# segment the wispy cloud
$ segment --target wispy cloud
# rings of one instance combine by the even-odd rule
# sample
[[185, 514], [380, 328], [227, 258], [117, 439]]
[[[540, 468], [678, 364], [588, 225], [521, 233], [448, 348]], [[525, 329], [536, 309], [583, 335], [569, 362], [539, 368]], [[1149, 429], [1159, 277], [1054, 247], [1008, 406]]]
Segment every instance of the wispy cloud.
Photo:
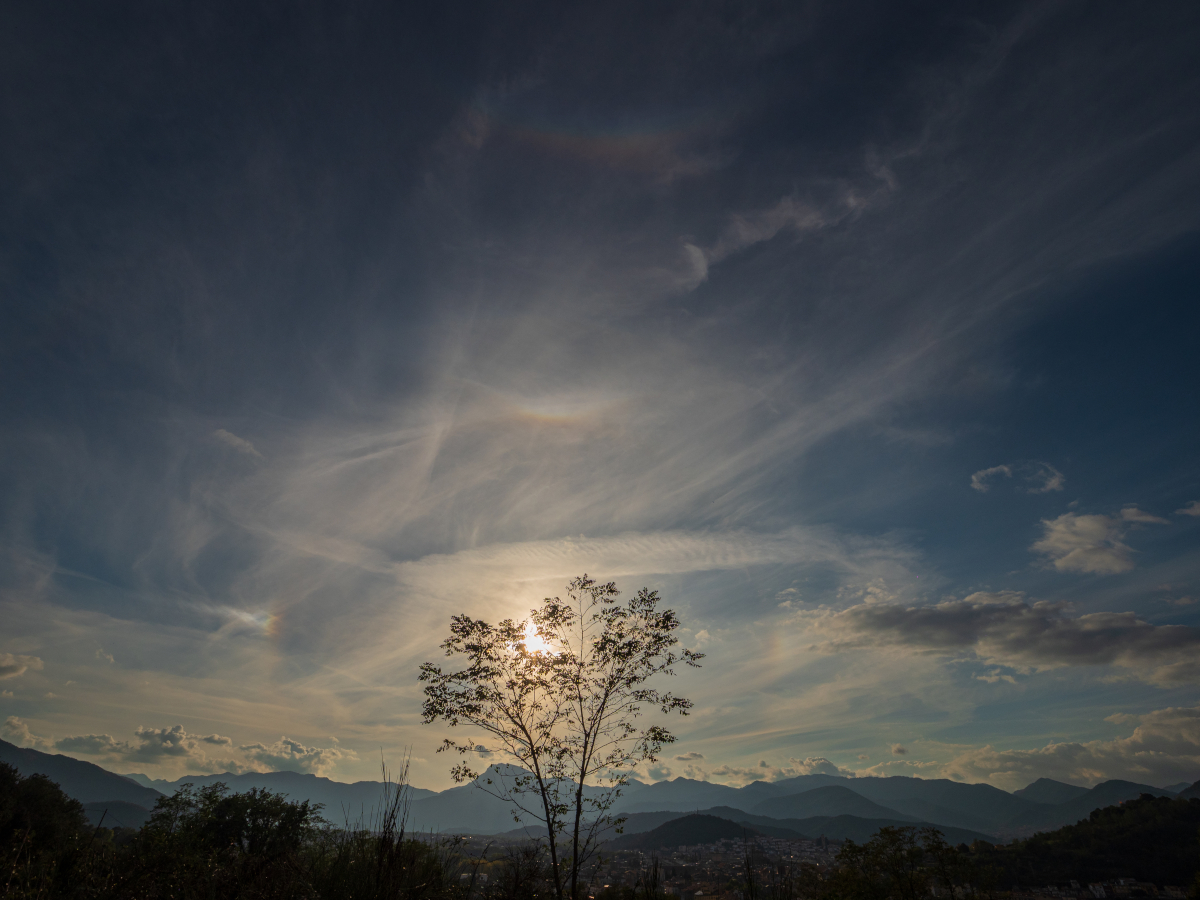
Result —
[[788, 195], [769, 208], [732, 214], [715, 242], [704, 249], [691, 243], [684, 243], [685, 254], [691, 271], [680, 283], [689, 290], [707, 279], [710, 267], [756, 244], [771, 240], [785, 230], [798, 238], [834, 224], [862, 204], [843, 203], [842, 208], [831, 212], [822, 212], [813, 206]]
[[[63, 127], [47, 150], [41, 125], [13, 120], [13, 168], [26, 188], [9, 230], [36, 235], [36, 257], [8, 269], [7, 291], [43, 311], [5, 319], [16, 411], [0, 445], [4, 678], [59, 691], [50, 720], [79, 750], [154, 765], [287, 765], [367, 775], [367, 763], [317, 745], [335, 731], [348, 749], [424, 742], [413, 668], [435, 650], [451, 612], [517, 616], [579, 572], [661, 586], [721, 665], [688, 675], [705, 700], [685, 725], [708, 730], [702, 763], [738, 778], [833, 765], [793, 722], [862, 734], [906, 702], [911, 717], [968, 716], [974, 691], [1009, 691], [1013, 666], [1112, 665], [1165, 682], [1193, 676], [1145, 617], [1092, 619], [999, 593], [936, 613], [938, 592], [1073, 573], [1116, 574], [1135, 568], [1134, 529], [1162, 521], [1138, 509], [1047, 518], [1033, 551], [1050, 564], [1002, 582], [964, 541], [952, 516], [914, 501], [941, 472], [971, 488], [993, 502], [1001, 484], [1047, 500], [1063, 489], [1065, 475], [1046, 462], [964, 457], [968, 421], [1020, 379], [997, 347], [1063, 306], [1077, 278], [1161, 250], [1196, 229], [1194, 116], [1169, 52], [1146, 61], [1146, 40], [1113, 41], [1104, 15], [1060, 31], [1054, 7], [995, 16], [967, 42], [879, 61], [888, 77], [813, 77], [858, 59], [880, 22], [814, 17], [797, 5], [774, 15], [705, 16], [686, 9], [631, 24], [624, 12], [540, 22], [527, 33], [441, 36], [429, 55], [461, 89], [428, 93], [392, 46], [288, 43], [289, 56], [242, 69], [228, 53], [201, 59], [217, 85], [236, 85], [222, 116], [184, 153], [139, 170], [137, 148], [158, 137], [139, 81], [26, 75]], [[873, 616], [897, 615], [895, 652], [849, 661], [811, 651], [796, 606], [828, 618], [830, 641], [886, 641]], [[298, 122], [283, 73], [310, 58], [329, 65], [302, 125], [332, 143], [276, 140]], [[128, 70], [160, 73], [158, 102], [185, 102], [195, 91], [149, 61]], [[100, 84], [111, 130], [93, 128], [94, 98], [61, 90]], [[946, 656], [992, 661], [947, 687]], [[993, 536], [1022, 560], [1031, 538], [1017, 527]], [[385, 94], [406, 116], [374, 115], [358, 101]], [[144, 728], [164, 710], [187, 710], [187, 727]], [[914, 731], [871, 741], [876, 754], [901, 737], [916, 757]], [[501, 55], [487, 64], [457, 55], [480, 45]], [[91, 179], [128, 190], [56, 190]], [[98, 59], [117, 60], [102, 36], [88, 39]], [[354, 72], [387, 73], [365, 91]], [[1058, 447], [1029, 433], [1018, 446]]]
[[43, 667], [43, 661], [36, 656], [18, 655], [10, 653], [0, 653], [0, 679], [15, 678], [22, 675], [31, 669], [40, 671]]
[[263, 458], [251, 442], [240, 437], [224, 429], [217, 429], [212, 436], [219, 441], [232, 448], [240, 453], [259, 459]]
[[1030, 549], [1047, 557], [1055, 569], [1060, 571], [1111, 575], [1131, 571], [1135, 565], [1133, 548], [1124, 543], [1124, 539], [1131, 526], [1146, 524], [1169, 524], [1168, 520], [1150, 514], [1133, 507], [1127, 507], [1115, 515], [1065, 513], [1052, 520], [1043, 520], [1043, 537], [1033, 544]]
[[1008, 478], [1017, 477], [1026, 484], [1024, 491], [1031, 494], [1039, 494], [1063, 490], [1065, 482], [1064, 475], [1048, 463], [1037, 461], [1029, 461], [1018, 463], [1004, 464], [980, 470], [972, 474], [969, 485], [975, 490], [982, 493], [988, 492], [997, 476]]

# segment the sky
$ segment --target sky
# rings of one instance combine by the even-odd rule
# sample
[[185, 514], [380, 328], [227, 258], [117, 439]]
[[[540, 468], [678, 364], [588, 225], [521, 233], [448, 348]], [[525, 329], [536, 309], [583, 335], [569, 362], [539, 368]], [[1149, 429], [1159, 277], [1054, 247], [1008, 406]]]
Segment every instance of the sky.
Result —
[[705, 663], [669, 684], [696, 707], [669, 723], [679, 742], [637, 776], [745, 783], [815, 771], [948, 777], [1016, 789], [1041, 776], [1088, 785], [1113, 777], [1161, 786], [1200, 778], [1200, 61], [1200, 7], [1187, 3], [852, 3], [166, 4], [5, 5], [0, 44], [0, 737], [151, 777], [288, 768], [353, 782], [410, 753], [414, 785], [450, 786], [441, 725], [422, 725], [418, 665], [437, 660], [453, 614], [516, 619], [579, 573], [660, 592]]

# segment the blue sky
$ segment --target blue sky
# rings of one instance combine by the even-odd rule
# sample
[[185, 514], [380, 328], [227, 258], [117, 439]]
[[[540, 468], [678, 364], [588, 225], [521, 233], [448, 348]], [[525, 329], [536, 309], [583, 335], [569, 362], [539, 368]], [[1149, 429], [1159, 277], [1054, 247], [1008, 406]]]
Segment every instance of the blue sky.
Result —
[[1192, 4], [618, 4], [445, 5], [418, 15], [387, 3], [270, 8], [247, 5], [81, 7], [70, 17], [32, 6], [3, 13], [0, 391], [0, 714], [6, 739], [152, 775], [287, 767], [354, 781], [410, 747], [417, 785], [449, 784], [438, 731], [421, 725], [416, 666], [433, 657], [452, 613], [517, 617], [579, 572], [662, 591], [707, 661], [676, 685], [697, 703], [674, 751], [641, 777], [702, 777], [734, 783], [812, 771], [921, 774], [1019, 787], [1041, 775], [1087, 784], [1114, 776], [1161, 785], [1200, 778], [1200, 492], [1197, 336], [1200, 331], [1200, 70], [1193, 57], [1200, 19]]

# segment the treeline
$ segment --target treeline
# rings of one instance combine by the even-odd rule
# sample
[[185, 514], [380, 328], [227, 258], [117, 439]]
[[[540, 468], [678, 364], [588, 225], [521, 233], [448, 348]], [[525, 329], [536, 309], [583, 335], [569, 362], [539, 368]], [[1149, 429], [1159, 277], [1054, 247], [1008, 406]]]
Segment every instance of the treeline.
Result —
[[21, 776], [13, 767], [0, 763], [0, 896], [16, 900], [233, 900], [530, 900], [545, 897], [546, 873], [538, 848], [513, 853], [489, 865], [490, 879], [477, 878], [482, 861], [470, 857], [455, 839], [438, 840], [405, 832], [406, 797], [401, 784], [388, 784], [386, 805], [373, 822], [359, 828], [334, 828], [321, 817], [321, 808], [260, 789], [230, 794], [219, 784], [197, 789], [189, 785], [158, 802], [148, 823], [140, 829], [91, 827], [81, 806], [43, 775]]
[[[43, 775], [21, 777], [13, 767], [0, 763], [0, 896], [17, 900], [209, 900], [232, 898], [271, 900], [549, 900], [555, 895], [543, 848], [535, 844], [485, 859], [471, 855], [463, 843], [407, 833], [404, 782], [388, 784], [386, 801], [376, 820], [361, 828], [334, 828], [321, 817], [321, 808], [263, 790], [229, 794], [222, 785], [185, 789], [159, 800], [149, 822], [139, 830], [89, 826], [83, 808]], [[773, 865], [750, 849], [741, 878], [725, 886], [748, 900], [980, 900], [1008, 892], [1012, 887], [1104, 881], [1123, 878], [1190, 887], [1192, 897], [1200, 899], [1200, 801], [1144, 797], [1096, 812], [1079, 824], [1008, 845], [948, 845], [936, 828], [886, 827], [862, 845], [847, 840], [832, 867]], [[665, 900], [658, 866], [653, 861], [636, 887], [597, 891], [597, 900]]]
[[1137, 800], [1092, 811], [1088, 820], [1003, 846], [980, 841], [952, 847], [935, 827], [884, 827], [866, 843], [844, 842], [834, 865], [823, 870], [813, 865], [767, 868], [756, 866], [748, 855], [744, 869], [745, 900], [923, 900], [928, 897], [973, 900], [1007, 894], [1015, 888], [1080, 885], [1126, 879], [1184, 888], [1194, 900], [1200, 900], [1200, 799], [1171, 799], [1144, 794]]
[[1164, 885], [1192, 886], [1192, 895], [1200, 896], [1200, 803], [1200, 799], [1173, 799], [1143, 794], [1139, 799], [1095, 810], [1083, 821], [1009, 845], [976, 847], [972, 854], [982, 868], [994, 873], [1001, 884], [1041, 885], [1076, 880], [1082, 883], [1127, 878]]

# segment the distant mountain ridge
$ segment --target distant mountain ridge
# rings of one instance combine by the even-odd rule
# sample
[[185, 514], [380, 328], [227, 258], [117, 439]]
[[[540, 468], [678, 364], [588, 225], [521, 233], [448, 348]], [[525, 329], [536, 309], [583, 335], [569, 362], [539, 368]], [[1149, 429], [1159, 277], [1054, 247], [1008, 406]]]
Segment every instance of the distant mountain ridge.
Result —
[[[683, 779], [646, 786], [630, 799], [622, 798], [615, 807], [619, 813], [679, 811], [692, 812], [708, 808], [702, 802], [715, 797], [727, 798], [718, 805], [749, 814], [794, 819], [787, 811], [803, 812], [804, 795], [822, 788], [812, 799], [841, 797], [845, 805], [840, 811], [834, 802], [819, 810], [822, 815], [849, 815], [875, 819], [888, 818], [897, 824], [918, 821], [1004, 838], [1026, 836], [1086, 818], [1092, 810], [1137, 798], [1142, 793], [1171, 797], [1174, 791], [1122, 781], [1105, 782], [1089, 789], [1041, 778], [1019, 792], [1010, 793], [985, 784], [969, 784], [943, 779], [923, 779], [907, 776], [856, 778], [823, 774], [801, 776], [770, 783], [758, 782], [740, 789]], [[852, 793], [877, 805], [873, 809], [850, 797]], [[845, 794], [825, 790], [835, 786], [846, 790]]]
[[17, 746], [0, 739], [0, 761], [13, 766], [23, 776], [42, 773], [59, 785], [67, 795], [83, 803], [110, 801], [122, 801], [150, 809], [163, 794], [154, 788], [148, 787], [89, 762], [58, 754], [51, 754]]
[[1050, 806], [1045, 805], [1015, 818], [1006, 824], [1007, 829], [1014, 834], [1029, 834], [1040, 832], [1052, 831], [1067, 825], [1072, 825], [1087, 818], [1093, 810], [1119, 804], [1137, 799], [1143, 794], [1149, 794], [1155, 797], [1175, 797], [1173, 792], [1145, 785], [1119, 780], [1111, 780], [1095, 786], [1084, 794], [1066, 802]]
[[[256, 787], [293, 798], [323, 804], [323, 817], [337, 825], [353, 825], [372, 821], [376, 809], [384, 797], [384, 783], [375, 781], [345, 783], [312, 774], [281, 771], [280, 772], [235, 774], [229, 773], [185, 776], [173, 781], [155, 780], [140, 774], [131, 774], [124, 777], [139, 781], [167, 794], [174, 793], [181, 785], [189, 783], [202, 787], [223, 782], [233, 792], [244, 792]], [[438, 792], [409, 786], [408, 790], [409, 802], [414, 803], [424, 798], [438, 796]]]
[[[816, 773], [769, 783], [758, 781], [741, 788], [682, 778], [651, 784], [631, 782], [613, 808], [615, 814], [631, 816], [631, 823], [648, 815], [659, 826], [682, 814], [703, 812], [765, 829], [790, 829], [804, 834], [834, 827], [853, 837], [867, 822], [899, 825], [928, 823], [950, 833], [1005, 840], [1050, 830], [1088, 818], [1093, 810], [1133, 800], [1144, 793], [1164, 797], [1175, 797], [1174, 791], [1125, 781], [1111, 780], [1089, 789], [1043, 778], [1012, 794], [989, 785], [902, 776], [856, 778]], [[338, 825], [370, 822], [384, 793], [381, 781], [342, 783], [316, 775], [287, 772], [194, 775], [166, 782], [138, 774], [122, 776], [85, 761], [23, 748], [0, 740], [0, 760], [12, 763], [22, 774], [41, 772], [60, 784], [66, 793], [85, 803], [124, 801], [149, 810], [161, 796], [188, 782], [202, 786], [222, 781], [235, 791], [262, 788], [323, 805], [326, 818]], [[471, 783], [439, 792], [409, 787], [409, 830], [487, 835], [530, 832], [539, 824], [530, 817], [515, 822], [512, 807]], [[1181, 792], [1180, 797], [1200, 796], [1200, 781]], [[502, 776], [510, 767], [491, 767], [481, 778]]]
[[1017, 796], [1037, 803], [1048, 804], [1059, 804], [1076, 799], [1087, 794], [1088, 788], [1056, 781], [1048, 778], [1040, 778], [1023, 789], [1012, 792]]
[[755, 805], [748, 812], [777, 819], [806, 818], [821, 816], [852, 815], [863, 818], [890, 818], [917, 821], [917, 817], [907, 815], [888, 807], [883, 806], [848, 788], [840, 785], [828, 785], [799, 793], [770, 798]]
[[897, 827], [936, 825], [950, 843], [971, 843], [976, 840], [994, 840], [990, 834], [949, 826], [944, 826], [934, 823], [890, 818], [868, 818], [850, 815], [817, 816], [800, 819], [776, 819], [769, 817], [744, 813], [726, 806], [702, 811], [708, 814], [728, 818], [773, 836], [784, 837], [823, 837], [839, 841], [849, 839], [860, 843], [866, 841], [881, 828], [886, 826]]

